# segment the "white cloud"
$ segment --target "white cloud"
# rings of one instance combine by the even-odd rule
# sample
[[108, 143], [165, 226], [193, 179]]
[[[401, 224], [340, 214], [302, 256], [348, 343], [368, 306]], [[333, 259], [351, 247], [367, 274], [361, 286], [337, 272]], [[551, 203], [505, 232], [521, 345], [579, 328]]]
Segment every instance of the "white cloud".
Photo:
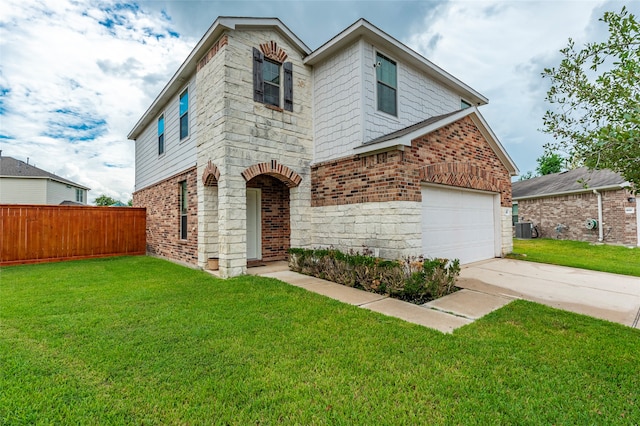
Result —
[[608, 1], [457, 1], [440, 3], [435, 1], [332, 1], [329, 8], [324, 1], [272, 2], [267, 6], [251, 1], [218, 1], [196, 2], [146, 0], [136, 3], [108, 0], [5, 0], [0, 3], [0, 144], [4, 155], [25, 159], [29, 157], [37, 166], [92, 188], [90, 200], [102, 194], [127, 201], [134, 186], [134, 143], [126, 139], [127, 134], [215, 18], [219, 15], [251, 16], [276, 15], [311, 47], [317, 47], [360, 17], [364, 17], [416, 50], [490, 99], [490, 104], [482, 108], [482, 112], [521, 170], [533, 170], [548, 136], [540, 133], [546, 87], [539, 74], [544, 67], [558, 65], [558, 52], [571, 36], [579, 43], [603, 38], [607, 31], [597, 20], [605, 10], [619, 10], [624, 3], [637, 14], [640, 2]]
[[39, 167], [92, 188], [90, 199], [104, 194], [126, 201], [130, 198], [134, 183], [134, 143], [126, 139], [129, 130], [191, 50], [196, 40], [178, 37], [167, 18], [160, 13], [149, 14], [134, 5], [109, 1], [97, 2], [64, 0], [22, 1], [9, 0], [0, 5], [0, 47], [3, 57], [0, 73], [0, 85], [4, 91], [0, 129], [3, 155], [24, 159], [28, 156]]
[[557, 65], [559, 60], [558, 51], [567, 44], [567, 40], [571, 37], [579, 43], [585, 41], [588, 30], [601, 14], [600, 9], [594, 16], [594, 11], [602, 6], [603, 2], [576, 1], [545, 2], [517, 1], [470, 1], [447, 3], [424, 19], [424, 31], [419, 31], [407, 38], [406, 43], [489, 98], [490, 104], [480, 109], [522, 172], [535, 169], [537, 157], [542, 154], [542, 146], [550, 138], [536, 130], [542, 127], [542, 117], [545, 107], [546, 82], [540, 77], [544, 67]]

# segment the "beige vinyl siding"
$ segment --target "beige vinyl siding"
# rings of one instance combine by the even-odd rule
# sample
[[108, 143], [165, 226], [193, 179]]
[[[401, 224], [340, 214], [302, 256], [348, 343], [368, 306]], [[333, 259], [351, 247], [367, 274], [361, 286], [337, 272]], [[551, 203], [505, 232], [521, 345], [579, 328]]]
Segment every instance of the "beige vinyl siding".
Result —
[[0, 203], [7, 204], [47, 204], [46, 192], [47, 188], [47, 179], [31, 178], [18, 178], [2, 177], [0, 180]]
[[[64, 201], [76, 201], [76, 187], [72, 185], [62, 183], [57, 181], [47, 180], [47, 204], [52, 204], [57, 205]], [[86, 195], [87, 197], [86, 190], [82, 190], [84, 193], [83, 204], [86, 204], [87, 200]]]
[[365, 142], [422, 121], [434, 116], [449, 113], [460, 109], [460, 103], [461, 95], [444, 86], [420, 71], [400, 61], [390, 52], [378, 48], [367, 43], [363, 43], [363, 58], [364, 64], [374, 64], [377, 51], [397, 62], [397, 117], [377, 111], [376, 70], [373, 66], [363, 66], [364, 106], [363, 115], [365, 119], [363, 133]]
[[[195, 76], [193, 76], [187, 85], [185, 85], [157, 115], [145, 129], [135, 143], [136, 159], [135, 174], [136, 178], [135, 191], [139, 190], [161, 181], [196, 165], [196, 144], [197, 126], [195, 110], [197, 93], [195, 83]], [[187, 87], [189, 91], [189, 136], [180, 141], [179, 114], [179, 97]], [[158, 156], [157, 118], [164, 112], [165, 124], [165, 149], [164, 154]]]
[[[314, 162], [327, 161], [353, 154], [353, 149], [363, 143], [435, 116], [459, 110], [461, 96], [428, 76], [423, 72], [404, 63], [389, 52], [381, 50], [364, 40], [360, 40], [314, 67], [314, 134], [315, 138], [314, 155]], [[372, 66], [375, 62], [376, 52], [386, 56], [397, 63], [397, 117], [378, 111], [377, 107], [376, 68]]]
[[362, 42], [357, 42], [313, 68], [314, 77], [313, 90], [315, 144], [314, 145], [314, 161], [319, 162], [352, 154], [352, 149], [362, 143], [362, 77]]

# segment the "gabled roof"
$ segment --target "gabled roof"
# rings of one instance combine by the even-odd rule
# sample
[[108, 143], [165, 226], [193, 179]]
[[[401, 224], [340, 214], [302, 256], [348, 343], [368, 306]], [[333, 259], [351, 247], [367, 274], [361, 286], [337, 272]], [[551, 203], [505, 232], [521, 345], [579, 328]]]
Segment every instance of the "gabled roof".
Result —
[[514, 201], [522, 199], [538, 198], [585, 192], [590, 192], [594, 190], [613, 190], [620, 189], [630, 184], [618, 174], [608, 169], [602, 170], [589, 170], [586, 166], [572, 170], [553, 174], [546, 175], [512, 183], [512, 197]]
[[136, 124], [128, 135], [128, 139], [137, 139], [146, 126], [157, 117], [164, 105], [182, 89], [196, 69], [197, 63], [227, 29], [274, 29], [300, 50], [306, 56], [304, 63], [312, 66], [333, 55], [349, 45], [362, 38], [366, 39], [382, 49], [389, 51], [399, 60], [412, 66], [428, 75], [438, 82], [458, 93], [467, 101], [477, 106], [487, 104], [487, 98], [430, 61], [364, 19], [360, 19], [313, 52], [287, 27], [277, 18], [219, 17], [204, 35], [180, 67]]
[[307, 56], [311, 51], [296, 35], [277, 18], [218, 17], [197, 44], [177, 71], [165, 86], [144, 114], [135, 125], [128, 135], [128, 139], [137, 139], [140, 134], [149, 123], [156, 118], [165, 104], [181, 90], [196, 70], [198, 62], [226, 30], [232, 30], [245, 28], [258, 29], [272, 29], [277, 31], [294, 46]]
[[11, 157], [2, 156], [0, 159], [0, 177], [11, 177], [43, 179], [49, 179], [73, 186], [81, 189], [90, 190], [90, 188], [83, 186], [61, 177]]
[[364, 143], [354, 149], [357, 154], [363, 154], [369, 152], [376, 151], [398, 146], [411, 146], [411, 141], [417, 138], [430, 133], [464, 118], [468, 117], [472, 120], [489, 144], [495, 153], [507, 169], [511, 176], [516, 176], [519, 172], [515, 164], [476, 107], [471, 107], [442, 115], [436, 116], [415, 124]]
[[399, 60], [412, 66], [428, 75], [435, 80], [461, 94], [464, 99], [476, 106], [483, 105], [489, 103], [487, 98], [410, 48], [364, 19], [360, 19], [337, 35], [305, 58], [304, 63], [310, 65], [315, 65], [362, 38], [366, 39], [377, 47], [387, 51]]

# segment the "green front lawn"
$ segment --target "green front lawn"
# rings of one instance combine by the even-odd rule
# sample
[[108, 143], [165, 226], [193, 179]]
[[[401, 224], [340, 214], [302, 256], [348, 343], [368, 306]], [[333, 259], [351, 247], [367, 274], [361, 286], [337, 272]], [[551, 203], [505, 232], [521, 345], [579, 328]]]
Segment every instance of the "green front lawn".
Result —
[[513, 253], [507, 256], [516, 259], [538, 262], [620, 274], [635, 276], [640, 276], [640, 248], [628, 248], [623, 246], [603, 245], [598, 245], [586, 242], [549, 239], [532, 239], [528, 240], [514, 239]]
[[223, 281], [207, 274], [148, 257], [128, 257], [15, 267], [0, 269], [0, 424], [511, 424], [636, 424], [640, 422], [640, 331], [519, 300], [449, 335], [322, 297], [272, 279], [246, 276]]

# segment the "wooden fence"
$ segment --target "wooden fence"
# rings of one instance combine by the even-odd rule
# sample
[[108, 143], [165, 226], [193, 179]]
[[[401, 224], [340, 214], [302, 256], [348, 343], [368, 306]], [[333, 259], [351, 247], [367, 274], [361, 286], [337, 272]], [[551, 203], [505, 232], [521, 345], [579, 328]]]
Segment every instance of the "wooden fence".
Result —
[[119, 207], [60, 206], [38, 205], [0, 205], [0, 266], [7, 265], [48, 262], [65, 260], [122, 255], [141, 255], [146, 253], [146, 210], [142, 208]]

